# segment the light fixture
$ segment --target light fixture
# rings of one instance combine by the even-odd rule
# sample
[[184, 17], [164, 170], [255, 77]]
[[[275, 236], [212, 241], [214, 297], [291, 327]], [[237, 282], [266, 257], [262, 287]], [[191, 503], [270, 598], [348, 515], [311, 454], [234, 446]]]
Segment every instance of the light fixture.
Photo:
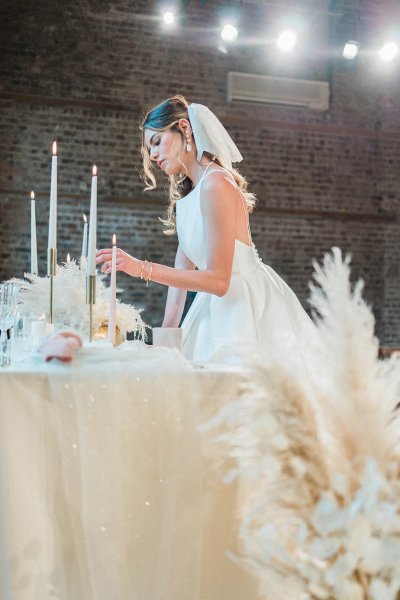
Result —
[[234, 26], [230, 24], [225, 24], [221, 32], [221, 38], [226, 42], [234, 42], [237, 38], [238, 35], [238, 31], [235, 26]]
[[282, 32], [279, 36], [277, 40], [277, 44], [280, 50], [284, 52], [288, 52], [292, 50], [297, 40], [297, 35], [292, 31], [288, 30]]
[[167, 25], [171, 25], [174, 23], [175, 17], [174, 13], [171, 11], [166, 11], [163, 16], [164, 23]]
[[359, 43], [353, 40], [350, 40], [345, 43], [343, 50], [343, 57], [347, 60], [353, 60], [358, 56], [359, 50]]
[[381, 60], [385, 62], [389, 62], [395, 58], [399, 51], [398, 45], [393, 42], [388, 42], [384, 44], [379, 53]]

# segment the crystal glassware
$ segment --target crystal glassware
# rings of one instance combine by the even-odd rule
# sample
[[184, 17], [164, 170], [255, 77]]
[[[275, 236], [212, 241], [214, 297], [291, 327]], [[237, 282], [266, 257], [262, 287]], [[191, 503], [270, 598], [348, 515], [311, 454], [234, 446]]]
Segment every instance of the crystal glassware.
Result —
[[0, 287], [0, 342], [1, 346], [0, 361], [0, 366], [8, 366], [11, 361], [10, 357], [11, 353], [11, 345], [14, 332], [14, 327], [18, 310], [18, 304], [17, 300], [18, 292], [18, 287], [16, 284], [8, 282], [9, 283], [3, 283]]

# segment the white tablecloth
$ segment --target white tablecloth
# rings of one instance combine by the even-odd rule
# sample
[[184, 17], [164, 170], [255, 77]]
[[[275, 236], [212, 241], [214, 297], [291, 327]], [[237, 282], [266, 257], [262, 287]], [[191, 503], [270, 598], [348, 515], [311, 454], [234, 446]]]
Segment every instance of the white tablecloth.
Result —
[[224, 468], [220, 463], [218, 446], [210, 442], [211, 434], [198, 433], [197, 426], [206, 421], [237, 394], [246, 374], [234, 367], [210, 366], [195, 369], [174, 352], [143, 346], [139, 343], [128, 343], [118, 349], [83, 349], [72, 364], [46, 363], [39, 359], [0, 370], [0, 599], [5, 600], [250, 600], [257, 598], [257, 583], [227, 556], [227, 552], [238, 553], [237, 523], [238, 488], [221, 482]]

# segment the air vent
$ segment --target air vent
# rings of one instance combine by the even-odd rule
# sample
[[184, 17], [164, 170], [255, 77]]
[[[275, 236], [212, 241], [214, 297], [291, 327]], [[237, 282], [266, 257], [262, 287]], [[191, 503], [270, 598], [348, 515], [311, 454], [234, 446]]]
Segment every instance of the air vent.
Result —
[[329, 109], [329, 82], [297, 79], [265, 76], [255, 74], [234, 72], [229, 72], [227, 82], [227, 90], [228, 102], [233, 100], [273, 104], [288, 105], [302, 107], [306, 107], [315, 110], [324, 111]]

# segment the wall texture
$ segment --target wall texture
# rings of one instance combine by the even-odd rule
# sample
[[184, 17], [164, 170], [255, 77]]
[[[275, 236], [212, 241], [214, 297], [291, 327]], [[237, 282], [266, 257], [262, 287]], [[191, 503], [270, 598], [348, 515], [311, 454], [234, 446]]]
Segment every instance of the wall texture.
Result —
[[[56, 138], [59, 146], [59, 257], [80, 255], [83, 212], [89, 209], [91, 164], [99, 165], [99, 246], [108, 245], [112, 234], [117, 232], [119, 245], [140, 258], [172, 264], [177, 243], [176, 238], [163, 236], [158, 216], [162, 215], [167, 197], [167, 182], [159, 178], [160, 188], [144, 193], [140, 179], [139, 122], [144, 110], [172, 94], [183, 93], [189, 100], [205, 103], [220, 116], [245, 157], [239, 168], [260, 200], [251, 221], [253, 237], [261, 256], [289, 282], [306, 306], [307, 285], [312, 273], [311, 258], [321, 258], [334, 244], [353, 254], [353, 277], [365, 278], [367, 298], [373, 306], [382, 343], [400, 345], [400, 292], [399, 253], [400, 229], [398, 221], [400, 137], [400, 64], [383, 67], [373, 55], [387, 22], [398, 19], [396, 3], [369, 0], [281, 2], [278, 9], [266, 2], [242, 2], [239, 41], [225, 53], [218, 50], [221, 11], [234, 2], [196, 1], [183, 2], [179, 26], [170, 32], [163, 28], [160, 17], [161, 2], [134, 0], [68, 0], [64, 2], [4, 0], [0, 8], [1, 35], [0, 42], [0, 279], [22, 275], [29, 267], [29, 192], [34, 189], [37, 197], [38, 238], [40, 271], [45, 274], [51, 143]], [[229, 70], [325, 80], [331, 82], [330, 110], [322, 113], [291, 107], [226, 102], [226, 77]], [[118, 278], [126, 301], [145, 308], [144, 318], [153, 325], [160, 324], [167, 289], [152, 283], [149, 287], [122, 274]], [[291, 58], [278, 56], [272, 43], [279, 17], [295, 9], [305, 25], [299, 51]], [[341, 40], [355, 23], [367, 49], [356, 63], [346, 64], [340, 58]]]

